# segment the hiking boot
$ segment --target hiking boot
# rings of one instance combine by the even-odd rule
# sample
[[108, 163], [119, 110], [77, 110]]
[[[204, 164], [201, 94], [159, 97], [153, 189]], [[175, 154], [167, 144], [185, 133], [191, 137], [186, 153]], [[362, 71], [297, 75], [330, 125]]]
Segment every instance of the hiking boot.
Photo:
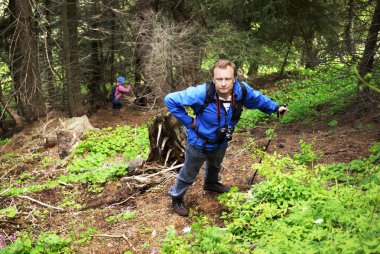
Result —
[[218, 193], [224, 193], [229, 191], [230, 187], [222, 184], [223, 183], [218, 182], [210, 183], [211, 182], [207, 183], [207, 182], [203, 185], [203, 189], [206, 190], [212, 191]]
[[181, 216], [187, 217], [189, 215], [189, 211], [188, 210], [184, 205], [183, 198], [174, 198], [173, 196], [172, 201], [172, 207], [174, 212]]

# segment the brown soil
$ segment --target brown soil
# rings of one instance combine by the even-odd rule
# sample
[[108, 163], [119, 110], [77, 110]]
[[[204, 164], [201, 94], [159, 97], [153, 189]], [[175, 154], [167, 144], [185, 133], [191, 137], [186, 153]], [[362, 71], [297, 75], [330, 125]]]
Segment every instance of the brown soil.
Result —
[[[185, 227], [190, 226], [194, 219], [181, 217], [173, 213], [170, 206], [170, 199], [166, 193], [175, 180], [175, 174], [169, 180], [133, 195], [127, 183], [122, 181], [108, 182], [100, 193], [88, 192], [89, 186], [79, 185], [67, 186], [34, 193], [25, 194], [45, 203], [53, 205], [62, 204], [62, 195], [72, 195], [72, 199], [81, 204], [82, 208], [66, 206], [64, 212], [44, 208], [28, 200], [16, 198], [0, 198], [1, 203], [6, 205], [15, 204], [19, 210], [26, 214], [14, 219], [13, 224], [5, 224], [0, 221], [0, 234], [13, 234], [25, 227], [32, 227], [37, 233], [55, 230], [59, 234], [66, 237], [71, 235], [78, 236], [79, 232], [83, 232], [90, 228], [97, 229], [103, 234], [120, 236], [124, 234], [127, 238], [102, 236], [94, 237], [82, 245], [76, 246], [76, 253], [123, 253], [128, 250], [138, 253], [157, 253], [167, 232], [167, 228], [174, 227], [181, 236]], [[292, 155], [300, 150], [299, 140], [303, 139], [308, 142], [315, 140], [314, 148], [324, 154], [320, 163], [347, 162], [360, 157], [369, 155], [368, 148], [375, 142], [380, 140], [380, 111], [375, 105], [361, 106], [353, 105], [351, 111], [325, 118], [306, 126], [300, 123], [277, 126], [276, 136], [271, 143], [268, 152], [277, 152], [286, 155]], [[224, 183], [233, 186], [238, 186], [240, 190], [248, 190], [250, 186], [246, 183], [252, 174], [251, 164], [257, 161], [243, 145], [252, 137], [258, 146], [263, 147], [267, 141], [264, 136], [265, 129], [271, 127], [273, 122], [266, 126], [260, 126], [248, 131], [234, 134], [234, 139], [230, 144], [223, 165], [222, 175]], [[221, 214], [225, 209], [217, 200], [217, 195], [202, 190], [202, 178], [203, 172], [201, 171], [196, 182], [189, 190], [185, 197], [186, 204], [193, 209], [195, 215], [204, 214], [216, 225], [222, 225]], [[91, 124], [99, 128], [121, 125], [139, 125], [151, 120], [157, 111], [149, 111], [145, 109], [131, 108], [124, 110], [118, 115], [113, 115], [111, 109], [100, 109], [97, 114], [90, 117]], [[41, 172], [41, 164], [37, 163], [24, 164], [19, 170], [10, 172], [15, 178], [9, 180], [13, 182], [23, 169], [39, 176], [39, 181], [61, 174], [64, 168], [48, 167]], [[37, 124], [23, 131], [18, 145], [24, 154], [33, 153], [33, 145], [24, 146], [28, 141], [33, 144], [32, 139], [39, 133], [34, 130], [41, 126]], [[106, 222], [106, 217], [128, 210], [135, 212], [135, 216], [131, 219], [117, 222]], [[42, 151], [43, 156], [50, 156], [53, 160], [58, 159], [55, 148]], [[25, 216], [36, 208], [41, 209], [46, 212], [45, 216]], [[338, 120], [338, 126], [331, 127], [327, 124], [334, 119]], [[0, 168], [0, 173], [8, 171]], [[256, 182], [262, 179], [258, 175]], [[125, 201], [121, 205], [113, 204]]]

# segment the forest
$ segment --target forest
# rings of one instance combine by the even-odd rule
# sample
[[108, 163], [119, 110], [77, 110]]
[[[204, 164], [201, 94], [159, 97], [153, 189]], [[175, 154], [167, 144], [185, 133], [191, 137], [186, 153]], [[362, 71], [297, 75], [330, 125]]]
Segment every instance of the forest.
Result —
[[[96, 1], [62, 0], [2, 0], [0, 7], [0, 254], [23, 253], [123, 253], [380, 253], [380, 0], [280, 0], [274, 1], [252, 0], [104, 0]], [[164, 98], [167, 94], [210, 81], [212, 65], [219, 59], [227, 59], [235, 62], [237, 79], [243, 81], [280, 104], [287, 103], [289, 112], [280, 118], [254, 110], [245, 109], [229, 143], [222, 169], [222, 181], [232, 187], [229, 192], [219, 195], [202, 190], [204, 167], [184, 199], [191, 207], [189, 217], [181, 217], [172, 212], [168, 193], [184, 160], [183, 150], [185, 139], [183, 127], [167, 114]], [[121, 112], [114, 112], [109, 97], [116, 81], [122, 75], [131, 89], [123, 98]]]

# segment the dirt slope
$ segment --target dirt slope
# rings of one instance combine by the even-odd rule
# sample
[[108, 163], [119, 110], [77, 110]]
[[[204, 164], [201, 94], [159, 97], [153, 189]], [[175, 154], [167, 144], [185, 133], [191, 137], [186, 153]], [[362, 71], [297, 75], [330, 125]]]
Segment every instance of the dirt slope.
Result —
[[[171, 211], [170, 204], [170, 199], [166, 194], [176, 177], [173, 172], [173, 176], [161, 184], [153, 187], [133, 196], [132, 192], [128, 191], [128, 183], [121, 181], [107, 183], [103, 191], [98, 194], [91, 194], [87, 190], [87, 186], [66, 186], [66, 193], [80, 193], [74, 199], [79, 203], [93, 204], [92, 208], [81, 210], [68, 207], [64, 213], [50, 210], [44, 220], [35, 217], [35, 221], [25, 217], [23, 222], [19, 222], [19, 228], [8, 225], [0, 224], [3, 233], [12, 234], [28, 224], [37, 232], [54, 230], [65, 237], [92, 228], [97, 229], [104, 234], [119, 236], [124, 234], [126, 238], [101, 236], [92, 238], [89, 243], [77, 247], [80, 253], [123, 253], [128, 250], [138, 253], [157, 253], [169, 227], [174, 227], [181, 235], [184, 228], [192, 224], [192, 219], [178, 216]], [[351, 112], [347, 112], [324, 119], [307, 126], [298, 123], [279, 126], [277, 130], [277, 135], [269, 147], [269, 154], [276, 150], [280, 153], [292, 155], [300, 150], [299, 143], [300, 139], [310, 142], [315, 139], [315, 148], [323, 153], [322, 163], [345, 162], [369, 154], [368, 149], [375, 141], [380, 141], [380, 110], [372, 106], [356, 108]], [[243, 133], [235, 133], [224, 162], [222, 174], [224, 183], [233, 186], [237, 186], [242, 190], [248, 190], [250, 186], [246, 183], [252, 173], [250, 166], [254, 160], [247, 149], [243, 149], [243, 144], [253, 137], [259, 146], [264, 146], [266, 142], [264, 136], [265, 126], [260, 126]], [[189, 190], [185, 198], [186, 204], [194, 209], [194, 214], [204, 214], [218, 225], [223, 225], [219, 217], [224, 208], [218, 203], [216, 195], [202, 190], [202, 170], [196, 182]], [[112, 115], [111, 109], [107, 107], [89, 118], [91, 122], [97, 128], [128, 124], [133, 126], [142, 124], [150, 120], [157, 112], [147, 112], [141, 109], [131, 108], [125, 110], [118, 115]], [[62, 193], [60, 189], [56, 188], [36, 193], [32, 197], [49, 204], [61, 203]], [[106, 217], [125, 210], [130, 210], [137, 213], [132, 219], [111, 223], [105, 221]], [[20, 139], [24, 145], [26, 140], [32, 140], [36, 134], [31, 125], [29, 129], [24, 130]], [[26, 200], [11, 198], [20, 207], [32, 207], [37, 205]], [[43, 152], [56, 159], [56, 152], [54, 148]], [[338, 119], [338, 124], [335, 128], [327, 125], [333, 119]], [[23, 152], [34, 152], [31, 148], [18, 144], [24, 148]], [[51, 171], [52, 175], [58, 174], [62, 169], [56, 168]], [[122, 204], [115, 204], [114, 200], [127, 201]], [[28, 170], [36, 170], [31, 160], [31, 166]], [[0, 169], [0, 173], [5, 172], [5, 169]], [[103, 205], [96, 205], [101, 200]], [[104, 202], [107, 198], [111, 202]], [[256, 181], [261, 180], [259, 175]], [[34, 128], [39, 127], [38, 122]], [[10, 202], [4, 199], [0, 201]]]

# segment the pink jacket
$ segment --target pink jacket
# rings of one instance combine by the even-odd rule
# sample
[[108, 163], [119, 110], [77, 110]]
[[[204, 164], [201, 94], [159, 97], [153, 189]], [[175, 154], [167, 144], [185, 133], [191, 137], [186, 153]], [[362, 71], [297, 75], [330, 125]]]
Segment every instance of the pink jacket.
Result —
[[126, 89], [121, 83], [117, 83], [117, 86], [115, 92], [115, 98], [120, 100], [122, 96], [122, 93], [126, 93], [130, 92], [131, 88], [130, 84]]

